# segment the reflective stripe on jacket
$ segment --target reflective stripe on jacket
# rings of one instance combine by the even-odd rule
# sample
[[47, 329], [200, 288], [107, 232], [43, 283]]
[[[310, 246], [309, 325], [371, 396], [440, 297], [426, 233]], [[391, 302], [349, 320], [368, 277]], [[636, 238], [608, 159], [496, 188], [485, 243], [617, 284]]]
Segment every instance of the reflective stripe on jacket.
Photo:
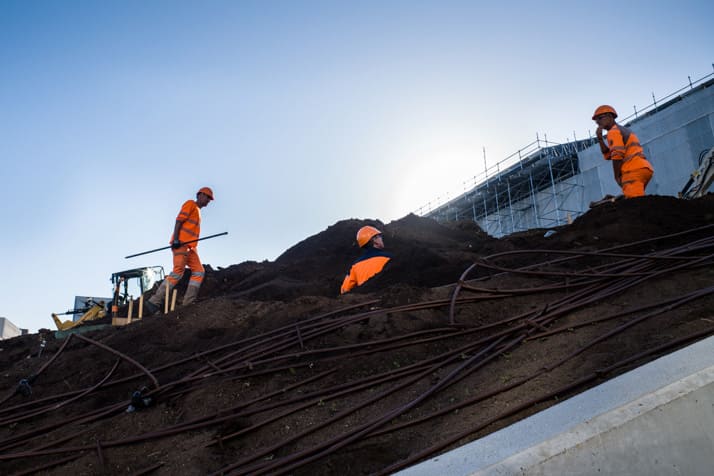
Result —
[[[199, 239], [201, 218], [200, 209], [194, 200], [188, 200], [183, 205], [176, 219], [182, 223], [178, 239], [182, 242], [186, 242]], [[198, 243], [192, 243], [190, 247], [193, 248], [197, 248]], [[175, 240], [172, 234], [171, 242]]]
[[622, 161], [622, 172], [630, 171], [645, 168], [653, 171], [653, 167], [646, 159], [641, 145], [637, 136], [627, 127], [615, 124], [607, 133], [607, 139], [609, 147], [609, 153], [603, 154], [606, 160], [618, 160]]
[[356, 286], [360, 286], [365, 282], [382, 271], [384, 267], [391, 258], [391, 254], [382, 250], [371, 248], [367, 248], [363, 253], [353, 264], [350, 271], [344, 279], [341, 288], [341, 294], [347, 293]]

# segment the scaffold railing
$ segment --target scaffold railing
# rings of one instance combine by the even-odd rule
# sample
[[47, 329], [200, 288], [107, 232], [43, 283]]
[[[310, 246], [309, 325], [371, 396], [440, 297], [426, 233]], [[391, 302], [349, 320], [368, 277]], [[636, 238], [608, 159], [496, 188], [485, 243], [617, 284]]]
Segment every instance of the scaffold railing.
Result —
[[[626, 124], [645, 115], [659, 110], [673, 100], [682, 95], [682, 93], [688, 92], [692, 90], [696, 87], [714, 78], [714, 72], [712, 72], [694, 81], [691, 80], [691, 76], [688, 76], [688, 84], [681, 88], [661, 98], [657, 99], [654, 92], [652, 92], [652, 96], [653, 102], [645, 107], [638, 110], [636, 105], [633, 105], [633, 113], [621, 120], [623, 124]], [[712, 63], [712, 69], [714, 70], [714, 63]]]
[[500, 236], [537, 227], [559, 226], [578, 214], [578, 210], [570, 210], [566, 203], [573, 190], [583, 186], [576, 181], [567, 180], [579, 174], [578, 152], [591, 146], [596, 142], [592, 139], [584, 139], [568, 143], [537, 148], [514, 164], [500, 172], [498, 176], [482, 182], [470, 190], [445, 203], [427, 214], [438, 221], [455, 221], [468, 219], [479, 223], [486, 232], [494, 236]]
[[[485, 167], [484, 171], [462, 182], [464, 193], [496, 179], [504, 173], [515, 168], [522, 168], [541, 158], [546, 154], [556, 157], [576, 152], [584, 147], [578, 145], [583, 141], [564, 143], [553, 142], [547, 139], [547, 135], [542, 138], [537, 134], [535, 140], [493, 165]], [[420, 216], [426, 215], [440, 208], [458, 196], [447, 197], [438, 197], [434, 202], [430, 202], [417, 209], [414, 213]]]

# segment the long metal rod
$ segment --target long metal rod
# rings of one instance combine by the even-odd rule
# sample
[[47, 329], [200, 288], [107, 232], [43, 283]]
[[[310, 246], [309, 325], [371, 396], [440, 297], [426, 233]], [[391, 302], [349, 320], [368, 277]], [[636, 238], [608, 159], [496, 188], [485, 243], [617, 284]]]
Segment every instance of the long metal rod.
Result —
[[[125, 259], [131, 258], [164, 250], [171, 248], [171, 245], [167, 246], [131, 255], [125, 256]], [[227, 232], [224, 232], [212, 235], [201, 238], [180, 243], [184, 244], [188, 244], [221, 236], [229, 234]]]

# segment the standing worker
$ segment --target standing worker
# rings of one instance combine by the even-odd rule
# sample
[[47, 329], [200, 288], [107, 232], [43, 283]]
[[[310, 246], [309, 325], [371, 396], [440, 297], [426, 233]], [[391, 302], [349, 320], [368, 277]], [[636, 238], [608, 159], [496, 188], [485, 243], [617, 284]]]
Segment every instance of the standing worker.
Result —
[[370, 226], [364, 226], [357, 231], [357, 243], [363, 251], [360, 257], [353, 263], [349, 272], [344, 279], [341, 289], [341, 294], [345, 294], [351, 290], [356, 286], [360, 286], [365, 282], [382, 271], [384, 267], [392, 257], [390, 253], [384, 251], [384, 244], [382, 234], [377, 228]]
[[[608, 105], [602, 105], [595, 110], [592, 118], [598, 126], [596, 133], [602, 154], [606, 160], [611, 160], [616, 181], [622, 189], [625, 198], [644, 196], [646, 187], [653, 175], [653, 167], [646, 159], [638, 138], [630, 129], [615, 122], [617, 115], [615, 109]], [[609, 131], [606, 136], [608, 144], [603, 140], [603, 129]]]
[[165, 298], [167, 292], [171, 291], [181, 279], [187, 265], [191, 271], [191, 275], [187, 289], [184, 295], [182, 304], [186, 305], [194, 302], [198, 295], [205, 273], [196, 249], [198, 244], [195, 240], [199, 240], [201, 219], [200, 209], [208, 205], [215, 197], [210, 187], [203, 187], [197, 192], [195, 200], [189, 200], [184, 203], [176, 218], [174, 230], [170, 242], [173, 255], [173, 270], [161, 284], [156, 292], [146, 303], [147, 315], [151, 315], [158, 311], [162, 302]]

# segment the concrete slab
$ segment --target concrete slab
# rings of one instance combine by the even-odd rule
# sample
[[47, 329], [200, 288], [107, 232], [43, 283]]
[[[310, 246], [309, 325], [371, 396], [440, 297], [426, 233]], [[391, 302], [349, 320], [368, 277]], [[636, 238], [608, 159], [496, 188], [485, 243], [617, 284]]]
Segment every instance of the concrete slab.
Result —
[[631, 371], [524, 420], [455, 450], [400, 472], [399, 476], [454, 475], [486, 475], [619, 474], [652, 475], [663, 474], [714, 475], [714, 336]]
[[108, 324], [98, 324], [96, 325], [89, 325], [79, 326], [72, 328], [60, 331], [59, 330], [54, 332], [55, 338], [61, 340], [65, 338], [71, 334], [81, 334], [97, 330], [112, 327]]

